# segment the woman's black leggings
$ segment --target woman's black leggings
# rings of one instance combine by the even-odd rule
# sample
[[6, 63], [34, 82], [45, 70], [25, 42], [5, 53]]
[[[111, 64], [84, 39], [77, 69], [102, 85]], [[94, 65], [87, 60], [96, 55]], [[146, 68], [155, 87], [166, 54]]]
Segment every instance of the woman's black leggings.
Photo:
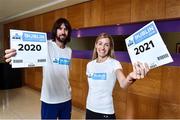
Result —
[[86, 110], [86, 119], [116, 119], [115, 114], [106, 114], [98, 113], [91, 111], [87, 109]]

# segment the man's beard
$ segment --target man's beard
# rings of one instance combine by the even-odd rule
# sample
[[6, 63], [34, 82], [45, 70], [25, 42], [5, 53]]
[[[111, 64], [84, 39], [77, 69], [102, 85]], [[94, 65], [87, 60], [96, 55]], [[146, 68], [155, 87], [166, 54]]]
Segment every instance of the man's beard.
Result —
[[[61, 36], [56, 36], [56, 38], [59, 42], [64, 43], [66, 43], [66, 38], [68, 38], [64, 35], [59, 35]], [[63, 36], [63, 37], [62, 38], [62, 36]]]

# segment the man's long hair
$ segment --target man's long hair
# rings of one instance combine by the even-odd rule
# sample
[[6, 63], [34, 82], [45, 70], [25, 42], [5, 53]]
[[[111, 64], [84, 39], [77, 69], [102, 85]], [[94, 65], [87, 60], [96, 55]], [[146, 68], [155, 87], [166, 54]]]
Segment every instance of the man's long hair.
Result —
[[62, 24], [64, 24], [68, 31], [68, 34], [66, 39], [64, 43], [65, 44], [69, 42], [70, 42], [71, 38], [69, 37], [71, 37], [71, 33], [72, 29], [70, 24], [68, 20], [64, 18], [59, 18], [54, 24], [52, 29], [52, 33], [51, 38], [54, 42], [56, 39], [57, 33], [57, 29], [59, 29], [60, 28]]

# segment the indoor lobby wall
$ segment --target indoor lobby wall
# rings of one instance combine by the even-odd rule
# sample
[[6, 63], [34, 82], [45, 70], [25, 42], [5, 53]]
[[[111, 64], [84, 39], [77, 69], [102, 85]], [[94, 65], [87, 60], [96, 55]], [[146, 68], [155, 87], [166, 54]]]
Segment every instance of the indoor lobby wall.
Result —
[[[46, 13], [15, 21], [4, 25], [4, 31], [3, 48], [9, 48], [9, 29], [17, 29], [50, 32], [53, 24], [59, 17], [64, 17], [68, 19], [72, 25], [73, 29], [106, 25], [118, 24], [131, 23], [145, 21], [165, 19], [176, 18], [180, 18], [180, 1], [176, 0], [110, 0], [94, 0], [57, 10]], [[142, 80], [138, 81], [134, 84], [127, 90], [123, 90], [116, 84], [113, 95], [114, 99], [115, 109], [117, 118], [180, 118], [180, 94], [176, 91], [180, 91], [180, 80], [179, 76], [180, 72], [180, 67], [168, 66], [164, 66], [153, 70], [149, 72], [148, 76]], [[89, 60], [85, 59], [73, 58], [72, 61], [72, 70], [70, 75], [70, 79], [72, 88], [72, 100], [74, 105], [80, 108], [85, 109], [85, 104], [87, 93], [88, 87], [85, 73], [86, 65]], [[23, 70], [24, 78], [24, 83], [29, 86], [40, 91], [42, 82], [42, 68], [29, 68]], [[122, 63], [124, 70], [125, 74], [128, 74], [132, 69], [131, 64], [127, 63]]]

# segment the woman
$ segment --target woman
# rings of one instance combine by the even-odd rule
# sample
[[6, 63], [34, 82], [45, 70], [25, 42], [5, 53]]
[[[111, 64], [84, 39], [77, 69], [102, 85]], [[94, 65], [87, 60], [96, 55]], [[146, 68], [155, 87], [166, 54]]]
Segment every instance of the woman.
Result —
[[114, 45], [113, 40], [111, 36], [105, 33], [101, 33], [97, 38], [96, 40], [94, 49], [93, 54], [92, 61], [87, 64], [86, 75], [87, 73], [89, 88], [86, 107], [86, 119], [116, 119], [115, 115], [112, 96], [112, 92], [117, 78], [121, 88], [126, 88], [133, 83], [136, 79], [140, 79], [144, 78], [144, 77], [149, 70], [147, 64], [143, 65], [142, 63], [137, 62], [137, 63], [133, 65], [133, 72], [129, 73], [127, 77], [123, 74], [122, 67], [119, 61], [115, 60], [114, 49]]

